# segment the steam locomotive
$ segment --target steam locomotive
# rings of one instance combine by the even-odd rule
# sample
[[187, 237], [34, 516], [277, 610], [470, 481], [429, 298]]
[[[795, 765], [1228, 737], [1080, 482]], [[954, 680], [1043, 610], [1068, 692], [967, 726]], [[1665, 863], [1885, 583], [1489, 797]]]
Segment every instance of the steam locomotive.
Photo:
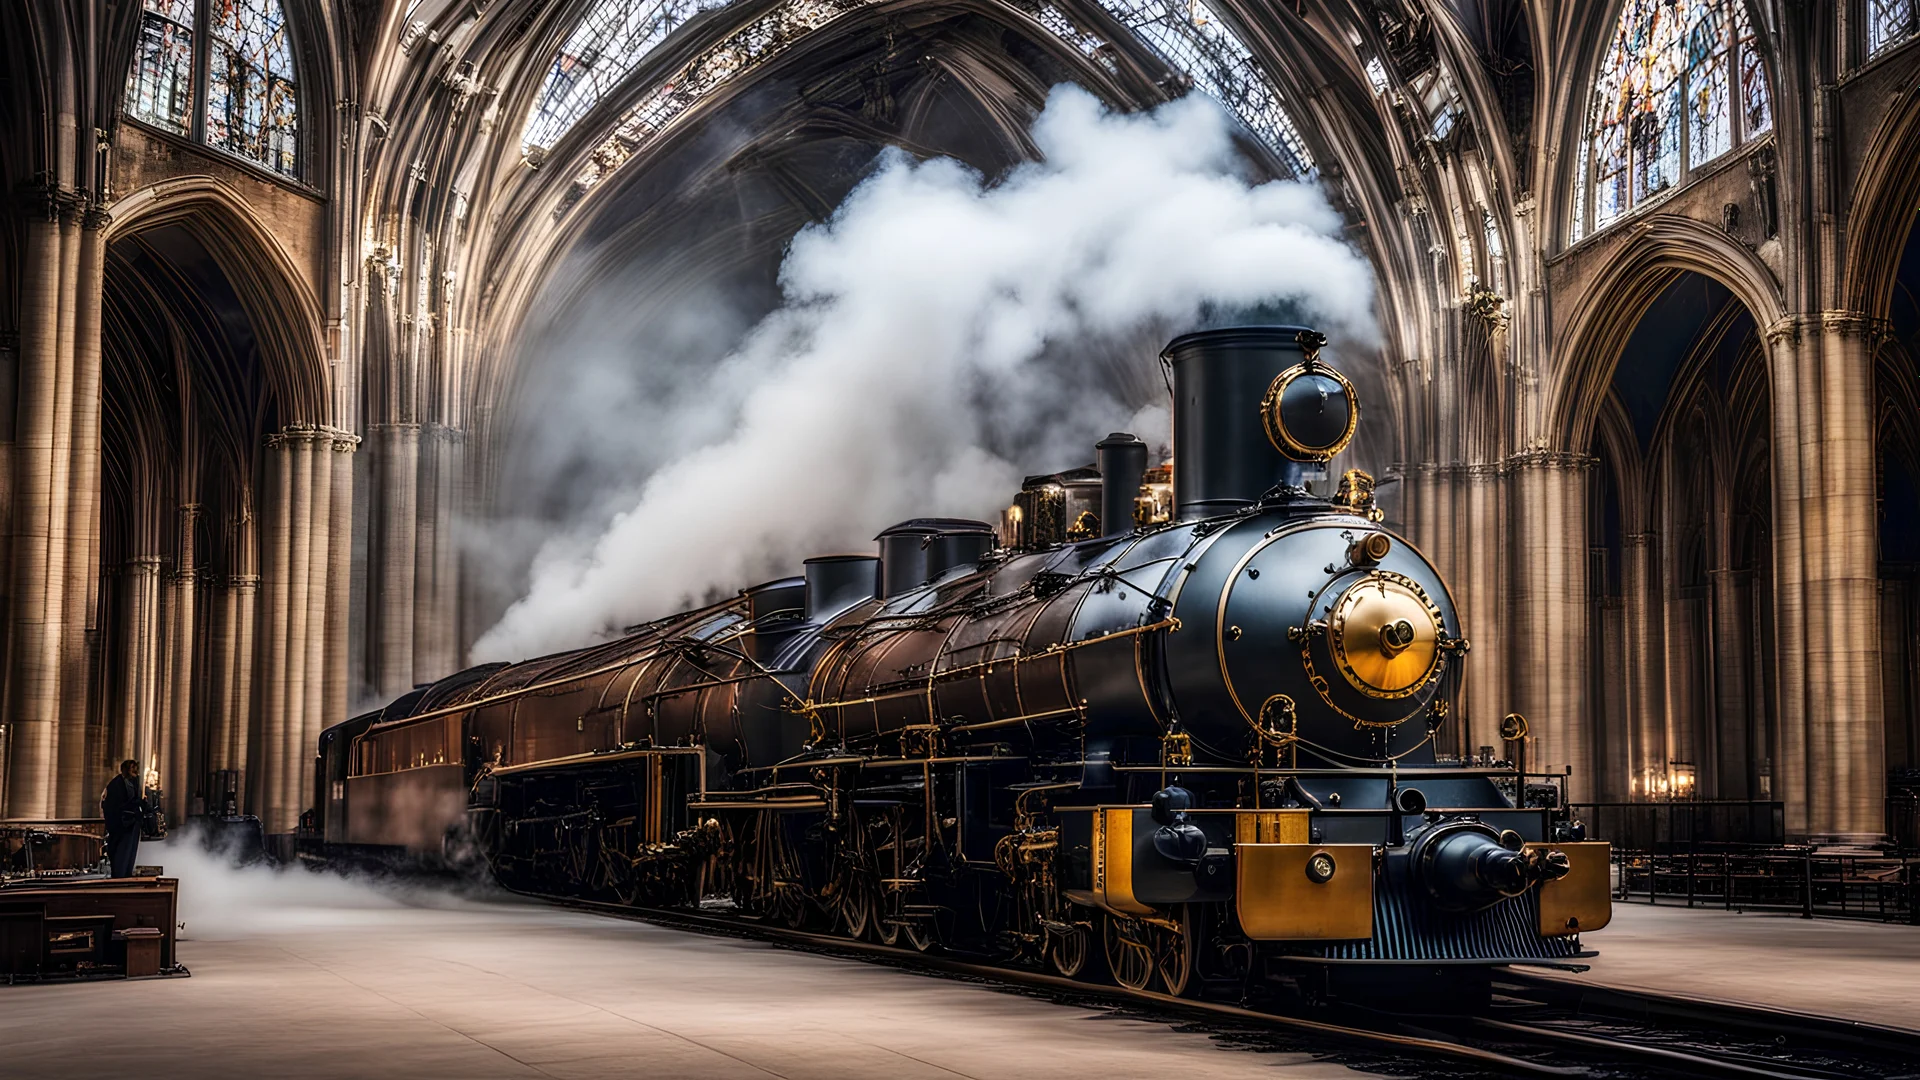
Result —
[[644, 625], [606, 644], [524, 662], [473, 667], [323, 732], [304, 855], [482, 863], [508, 888], [653, 906], [730, 904], [742, 916], [924, 950], [939, 947], [1182, 996], [1213, 983], [1284, 976], [1319, 993], [1475, 991], [1495, 964], [1569, 965], [1610, 915], [1607, 844], [1588, 840], [1558, 799], [1505, 762], [1444, 760], [1435, 752], [1469, 647], [1443, 579], [1411, 544], [1381, 527], [1366, 474], [1350, 470], [1331, 499], [1310, 494], [1305, 482], [1353, 438], [1359, 406], [1350, 380], [1317, 356], [1326, 338], [1302, 327], [1247, 326], [1184, 335], [1164, 351], [1175, 402], [1171, 477], [1152, 473], [1142, 441], [1118, 434], [1098, 444], [1098, 469], [1030, 481], [1002, 523], [917, 518], [880, 533], [877, 553], [808, 558], [802, 575], [756, 585], [723, 602]]

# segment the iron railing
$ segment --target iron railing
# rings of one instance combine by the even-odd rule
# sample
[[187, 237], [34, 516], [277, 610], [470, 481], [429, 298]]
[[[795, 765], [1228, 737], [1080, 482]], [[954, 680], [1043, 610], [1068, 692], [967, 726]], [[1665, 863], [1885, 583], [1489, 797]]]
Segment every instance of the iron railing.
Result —
[[1775, 846], [1785, 843], [1784, 804], [1779, 802], [1726, 801], [1573, 803], [1573, 815], [1585, 822], [1589, 836], [1611, 842], [1617, 852], [1654, 853], [1690, 850], [1701, 844], [1729, 844]]
[[1615, 850], [1615, 899], [1622, 902], [1670, 903], [1738, 910], [1793, 912], [1809, 918], [1817, 916], [1920, 923], [1920, 856], [1823, 853], [1809, 847], [1752, 849], [1727, 847], [1718, 849], [1659, 853]]

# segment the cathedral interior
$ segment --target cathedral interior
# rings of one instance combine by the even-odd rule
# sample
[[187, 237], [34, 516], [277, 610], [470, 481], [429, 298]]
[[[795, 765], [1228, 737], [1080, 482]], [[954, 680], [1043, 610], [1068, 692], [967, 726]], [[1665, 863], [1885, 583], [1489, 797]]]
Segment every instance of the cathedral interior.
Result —
[[[624, 508], [767, 403], [738, 386], [775, 382], [781, 337], [811, 310], [803, 272], [835, 274], [822, 242], [887, 192], [958, 183], [976, 202], [1074, 150], [1042, 117], [1086, 99], [1110, 116], [1175, 116], [1181, 102], [1209, 102], [1229, 134], [1233, 183], [1311, 189], [1329, 241], [1359, 268], [1362, 317], [1329, 345], [1365, 407], [1321, 476], [1370, 478], [1377, 520], [1440, 575], [1459, 620], [1438, 642], [1461, 667], [1426, 732], [1442, 769], [1494, 766], [1550, 777], [1593, 825], [1679, 805], [1760, 824], [1749, 838], [1805, 859], [1804, 914], [1816, 914], [1813, 851], [1901, 856], [1877, 881], [1919, 922], [1920, 747], [1920, 0], [25, 0], [0, 6], [0, 172], [10, 196], [0, 234], [0, 823], [91, 820], [127, 761], [168, 821], [251, 814], [269, 841], [327, 829], [327, 731], [399, 700], [432, 704], [511, 662], [596, 638], [503, 634], [554, 568], [604, 532], [595, 559], [619, 562]], [[855, 498], [885, 470], [832, 481], [853, 454], [903, 462], [932, 409], [884, 426], [900, 444], [857, 447], [793, 403], [757, 487], [711, 469], [673, 514], [642, 522], [714, 557], [716, 578], [649, 584], [652, 608], [572, 583], [600, 637], [797, 568], [737, 553], [782, 530], [857, 545], [894, 520]], [[947, 492], [924, 512], [1020, 520], [1019, 477], [1069, 479], [1124, 418], [1159, 449], [1176, 385], [1151, 360], [1174, 326], [1128, 329], [1073, 356], [1044, 385], [1099, 389], [1104, 414], [956, 380], [956, 408], [990, 427], [1015, 482], [996, 502]], [[1664, 986], [1663, 945], [1692, 934], [1659, 907], [1656, 863], [1624, 863], [1615, 841], [1615, 974]], [[1891, 959], [1920, 959], [1920, 937], [1865, 937], [1842, 1012], [1920, 1031], [1920, 1007]], [[521, 1001], [639, 940], [556, 913], [527, 933], [559, 943], [497, 998]], [[1185, 1064], [1172, 1041], [1089, 1043], [1027, 1062], [1038, 1076]], [[456, 1041], [439, 1064], [404, 1058], [401, 1075], [567, 1075]], [[478, 738], [390, 752], [392, 766], [512, 770]], [[932, 346], [834, 384], [855, 405], [938, 368]], [[452, 908], [380, 939], [399, 954], [500, 927]], [[894, 1062], [816, 1046], [792, 1075], [897, 1075]], [[883, 992], [779, 952], [767, 964], [822, 995]], [[1041, 1019], [1010, 1006], [947, 1043], [954, 1055]], [[1780, 1009], [1813, 1009], [1834, 980], [1769, 990]], [[1728, 921], [1713, 946], [1743, 959], [1772, 948]], [[1402, 810], [1396, 756], [1382, 768], [1394, 846]], [[945, 1074], [1004, 1075], [1011, 1061], [942, 1059]], [[392, 1029], [363, 1047], [428, 1045], [442, 1033]], [[306, 1000], [359, 1007], [340, 986], [296, 983]], [[694, 843], [711, 821], [649, 839], [654, 852]], [[1185, 735], [1168, 735], [1160, 765], [1191, 763]], [[736, 955], [719, 966], [746, 981], [766, 972]], [[737, 1075], [689, 1057], [675, 1075]], [[1526, 844], [1586, 841], [1566, 828]]]
[[1026, 128], [1055, 83], [1075, 82], [1118, 111], [1203, 92], [1237, 117], [1251, 167], [1320, 184], [1376, 276], [1380, 340], [1359, 363], [1381, 395], [1367, 422], [1389, 517], [1450, 575], [1473, 640], [1455, 750], [1491, 745], [1505, 712], [1533, 717], [1529, 762], [1571, 774], [1576, 800], [1778, 800], [1790, 837], [1884, 835], [1886, 798], [1920, 768], [1920, 425], [1917, 401], [1920, 98], [1912, 0], [1688, 5], [1507, 0], [820, 2], [153, 0], [11, 5], [6, 13], [0, 160], [13, 196], [0, 261], [0, 413], [5, 815], [78, 816], [122, 757], [149, 762], [178, 818], [217, 769], [241, 771], [243, 805], [283, 832], [299, 815], [304, 746], [352, 708], [452, 673], [513, 595], [515, 576], [462, 542], [463, 523], [566, 513], [567, 484], [530, 485], [570, 451], [527, 439], [572, 407], [542, 346], [579, 318], [586, 282], [617, 281], [644, 324], [718, 294], [747, 319], [772, 306], [780, 254], [798, 229], [827, 218], [887, 146], [997, 174], [1035, 153]]

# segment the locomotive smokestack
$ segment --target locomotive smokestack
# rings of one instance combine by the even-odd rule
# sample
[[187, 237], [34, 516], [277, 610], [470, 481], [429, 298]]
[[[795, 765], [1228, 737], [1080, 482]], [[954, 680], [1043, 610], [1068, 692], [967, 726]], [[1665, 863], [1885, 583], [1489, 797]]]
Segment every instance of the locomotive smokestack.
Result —
[[1147, 467], [1148, 451], [1146, 444], [1130, 433], [1113, 433], [1096, 445], [1098, 469], [1101, 477], [1101, 499], [1100, 520], [1103, 534], [1111, 536], [1130, 532], [1134, 526], [1134, 506]]
[[817, 621], [836, 614], [861, 601], [877, 596], [879, 587], [879, 559], [873, 556], [861, 555], [828, 555], [804, 559], [805, 615], [809, 621]]
[[1174, 387], [1174, 493], [1177, 517], [1184, 519], [1230, 514], [1259, 500], [1269, 489], [1284, 481], [1298, 484], [1304, 463], [1324, 463], [1347, 444], [1358, 416], [1351, 387], [1336, 371], [1314, 359], [1326, 338], [1313, 330], [1289, 326], [1249, 326], [1202, 331], [1176, 338], [1162, 354], [1172, 367]]
[[951, 567], [967, 562], [976, 562], [993, 548], [997, 535], [990, 524], [970, 519], [942, 518], [921, 518], [896, 524], [875, 537], [880, 547], [880, 596], [886, 599], [924, 584]]

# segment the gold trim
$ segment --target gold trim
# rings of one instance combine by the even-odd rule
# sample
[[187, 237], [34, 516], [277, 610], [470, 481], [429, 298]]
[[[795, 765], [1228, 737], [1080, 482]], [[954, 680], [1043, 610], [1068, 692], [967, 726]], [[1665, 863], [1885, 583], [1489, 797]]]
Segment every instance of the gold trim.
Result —
[[1610, 922], [1612, 905], [1611, 886], [1610, 843], [1602, 841], [1554, 843], [1527, 843], [1526, 850], [1547, 849], [1563, 852], [1568, 858], [1570, 870], [1564, 877], [1540, 885], [1539, 932], [1544, 936], [1563, 936], [1602, 929]]
[[[1258, 844], [1236, 845], [1236, 910], [1243, 932], [1252, 940], [1359, 940], [1373, 937], [1374, 862], [1372, 845]], [[1323, 852], [1333, 857], [1337, 869], [1326, 882], [1315, 882], [1305, 873], [1309, 858]]]
[[1104, 880], [1096, 891], [1107, 905], [1115, 910], [1136, 915], [1151, 915], [1155, 909], [1135, 898], [1132, 882], [1134, 834], [1132, 826], [1137, 807], [1109, 807], [1100, 809], [1097, 816], [1104, 819], [1100, 833], [1104, 856], [1097, 865], [1104, 865]]
[[1327, 639], [1335, 664], [1353, 689], [1370, 698], [1393, 700], [1414, 695], [1424, 688], [1443, 667], [1440, 641], [1445, 629], [1439, 608], [1416, 580], [1398, 573], [1374, 569], [1342, 592], [1328, 621]]
[[[1263, 429], [1274, 448], [1288, 458], [1304, 462], [1326, 462], [1336, 455], [1350, 443], [1357, 429], [1358, 396], [1351, 382], [1336, 369], [1311, 359], [1284, 370], [1274, 378], [1259, 405]], [[1300, 442], [1286, 427], [1279, 417], [1279, 406], [1285, 392], [1292, 382], [1308, 374], [1325, 375], [1339, 383], [1346, 395], [1349, 415], [1345, 430], [1333, 443], [1318, 448]]]

